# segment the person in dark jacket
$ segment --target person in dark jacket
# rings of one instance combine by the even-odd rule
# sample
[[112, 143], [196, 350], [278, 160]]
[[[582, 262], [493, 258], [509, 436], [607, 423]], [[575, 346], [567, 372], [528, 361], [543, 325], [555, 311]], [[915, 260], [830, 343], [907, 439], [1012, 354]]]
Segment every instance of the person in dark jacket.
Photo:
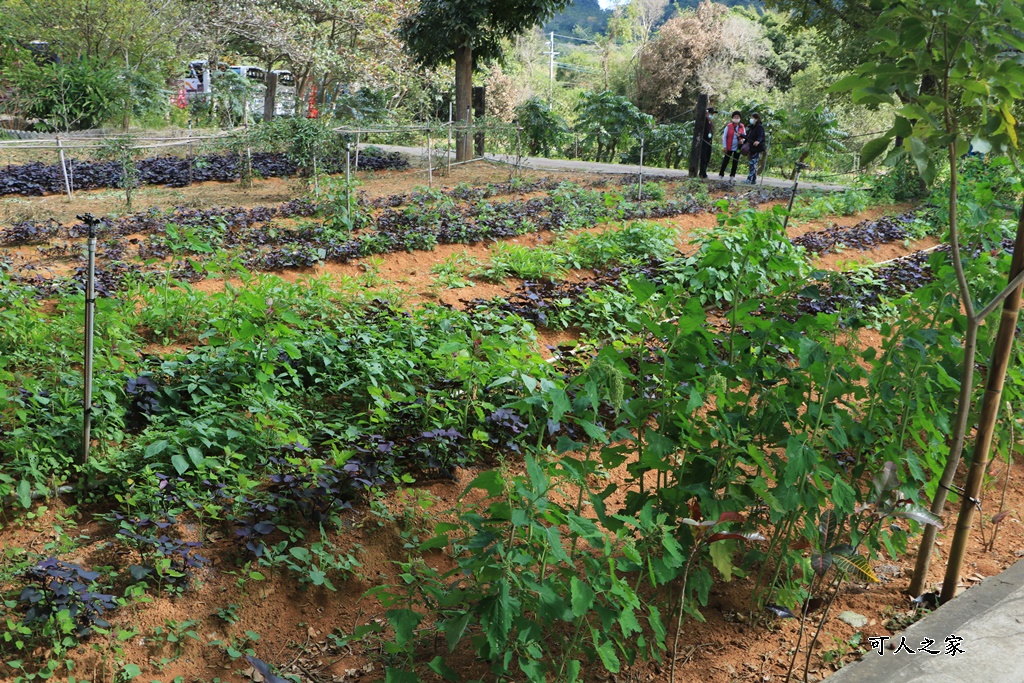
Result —
[[745, 144], [749, 144], [750, 153], [749, 162], [749, 170], [747, 181], [752, 184], [755, 184], [757, 179], [757, 166], [765, 145], [765, 133], [759, 113], [753, 113], [749, 119], [750, 125], [743, 139]]
[[712, 154], [712, 144], [714, 132], [714, 127], [712, 121], [712, 115], [718, 112], [713, 108], [706, 109], [706, 118], [704, 126], [703, 137], [701, 145], [701, 149], [699, 169], [699, 177], [705, 179], [708, 177], [707, 170]]
[[719, 175], [720, 179], [724, 177], [727, 166], [731, 158], [732, 163], [730, 179], [735, 178], [740, 157], [741, 139], [747, 132], [741, 120], [742, 115], [740, 111], [733, 111], [731, 118], [731, 122], [725, 126], [722, 137], [724, 154], [723, 160]]

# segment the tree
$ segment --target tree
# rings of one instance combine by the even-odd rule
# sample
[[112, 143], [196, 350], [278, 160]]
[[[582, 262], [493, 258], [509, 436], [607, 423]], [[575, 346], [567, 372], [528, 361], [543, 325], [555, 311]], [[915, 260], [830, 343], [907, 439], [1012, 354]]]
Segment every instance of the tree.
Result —
[[771, 45], [764, 36], [761, 26], [743, 15], [731, 12], [723, 6], [706, 0], [695, 10], [688, 10], [666, 22], [654, 38], [640, 53], [636, 68], [636, 90], [638, 103], [643, 110], [661, 118], [674, 119], [690, 108], [699, 92], [707, 93], [713, 98], [728, 95], [736, 96], [737, 92], [770, 83], [763, 63], [771, 51]]
[[790, 27], [816, 28], [823, 38], [818, 45], [820, 53], [833, 71], [845, 72], [866, 60], [873, 44], [869, 36], [871, 31], [877, 27], [879, 20], [879, 8], [874, 0], [765, 0], [766, 6], [790, 17], [789, 22]]
[[752, 88], [770, 84], [764, 63], [772, 52], [771, 45], [764, 36], [762, 26], [738, 14], [731, 12], [723, 17], [718, 35], [719, 41], [708, 58], [697, 69], [697, 79], [701, 92], [707, 93], [715, 101], [730, 94], [734, 96]]
[[556, 149], [568, 131], [568, 127], [565, 121], [550, 109], [541, 98], [535, 97], [525, 102], [516, 109], [517, 122], [521, 126], [528, 145], [528, 151], [531, 156], [540, 155], [549, 156], [552, 149]]
[[[503, 40], [509, 39], [531, 28], [569, 4], [569, 0], [423, 0], [416, 12], [406, 17], [402, 22], [399, 34], [417, 62], [428, 69], [455, 61], [456, 119], [467, 126], [471, 121], [472, 76], [476, 65], [498, 59], [503, 56]], [[456, 157], [460, 161], [470, 159], [471, 147], [469, 133], [463, 133], [457, 138]]]
[[14, 59], [4, 71], [4, 79], [10, 87], [10, 93], [1, 109], [30, 120], [37, 120], [40, 127], [60, 132], [98, 127], [114, 116], [123, 97], [123, 89], [119, 71], [106, 68], [99, 59], [84, 59], [67, 63], [61, 62], [38, 64], [29, 56], [23, 54], [21, 59]]
[[595, 149], [595, 161], [614, 162], [619, 145], [624, 138], [641, 136], [654, 125], [653, 119], [649, 115], [643, 114], [627, 98], [606, 91], [583, 93], [576, 107], [577, 121], [576, 129], [582, 135], [584, 147]]
[[185, 28], [187, 14], [183, 3], [177, 0], [0, 0], [0, 8], [7, 30], [24, 43], [39, 40], [48, 42], [63, 62], [87, 58], [132, 69], [155, 70], [169, 73], [177, 56], [177, 42]]
[[657, 35], [639, 55], [636, 70], [637, 101], [642, 110], [662, 118], [675, 118], [681, 108], [688, 109], [687, 103], [695, 102], [699, 87], [697, 72], [701, 64], [712, 56], [721, 38], [722, 22], [726, 9], [710, 2], [704, 2], [694, 11], [689, 11], [666, 22]]
[[[958, 466], [969, 429], [978, 336], [984, 318], [1006, 300], [993, 362], [989, 366], [988, 385], [979, 420], [974, 456], [961, 502], [961, 515], [951, 547], [941, 599], [945, 601], [954, 596], [979, 487], [988, 461], [989, 449], [1020, 302], [1021, 288], [1018, 272], [1024, 265], [1018, 250], [1024, 248], [1024, 221], [1019, 222], [1009, 286], [985, 305], [977, 301], [965, 273], [959, 222], [959, 160], [971, 147], [980, 152], [1015, 157], [1018, 149], [1017, 121], [1012, 110], [1024, 97], [1024, 15], [1019, 4], [1000, 0], [896, 0], [880, 16], [879, 28], [872, 31], [872, 57], [834, 87], [838, 91], [853, 91], [853, 102], [868, 105], [902, 103], [892, 127], [884, 136], [864, 145], [863, 164], [884, 154], [889, 165], [911, 158], [925, 183], [932, 183], [940, 169], [933, 152], [944, 152], [950, 177], [948, 198], [950, 257], [956, 276], [959, 298], [965, 314], [964, 353], [956, 418], [943, 471], [936, 487], [931, 512], [940, 516]], [[923, 592], [937, 527], [928, 524], [922, 539], [910, 592], [916, 595]]]
[[225, 53], [244, 55], [267, 68], [281, 62], [285, 63], [296, 77], [298, 98], [304, 101], [313, 84], [318, 86], [322, 102], [331, 93], [333, 100], [351, 83], [358, 83], [363, 87], [376, 87], [398, 81], [396, 74], [410, 66], [404, 58], [396, 33], [398, 16], [405, 8], [408, 0], [266, 0], [256, 3], [239, 0], [217, 0], [193, 6], [195, 26], [200, 29], [190, 36], [190, 51], [216, 58]]
[[626, 14], [637, 26], [641, 50], [649, 42], [652, 32], [664, 16], [668, 5], [668, 0], [632, 0], [629, 5]]

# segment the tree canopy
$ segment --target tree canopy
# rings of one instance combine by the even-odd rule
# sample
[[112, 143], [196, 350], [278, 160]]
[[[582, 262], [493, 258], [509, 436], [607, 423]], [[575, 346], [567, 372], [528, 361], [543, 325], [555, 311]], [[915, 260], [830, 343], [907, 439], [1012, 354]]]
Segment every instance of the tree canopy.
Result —
[[399, 34], [406, 44], [407, 48], [420, 64], [429, 68], [451, 63], [458, 48], [471, 48], [475, 64], [499, 59], [503, 53], [502, 42], [532, 28], [569, 4], [568, 0], [423, 0], [417, 11], [404, 19]]

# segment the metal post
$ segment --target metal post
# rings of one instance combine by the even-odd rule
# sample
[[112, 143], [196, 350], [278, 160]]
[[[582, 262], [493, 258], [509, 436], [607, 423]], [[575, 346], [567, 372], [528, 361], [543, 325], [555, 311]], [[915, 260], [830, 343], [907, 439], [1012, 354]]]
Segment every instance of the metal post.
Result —
[[351, 202], [351, 149], [349, 144], [346, 144], [346, 199], [348, 215], [350, 218], [352, 209]]
[[56, 134], [56, 142], [58, 150], [60, 163], [61, 163], [63, 179], [69, 202], [72, 200], [72, 192], [67, 169], [64, 152], [59, 134]]
[[96, 226], [99, 221], [88, 213], [77, 217], [85, 222], [88, 228], [87, 253], [87, 268], [85, 310], [85, 346], [83, 374], [84, 378], [83, 423], [83, 440], [82, 459], [81, 463], [83, 467], [88, 463], [91, 443], [92, 385], [93, 365], [93, 351], [95, 304], [95, 289], [94, 285], [95, 271], [96, 236]]
[[788, 225], [788, 222], [793, 206], [798, 185], [798, 179], [801, 170], [808, 167], [808, 165], [797, 161], [794, 177], [794, 183], [789, 201], [786, 215], [784, 219], [783, 230], [784, 233]]
[[360, 133], [357, 131], [356, 135], [354, 155], [354, 167], [356, 171], [358, 171], [359, 165], [359, 155]]
[[427, 154], [428, 170], [427, 168], [428, 176], [428, 187], [432, 189], [432, 141], [430, 129], [428, 127], [427, 134]]
[[190, 187], [193, 183], [193, 167], [194, 161], [192, 137], [192, 121], [190, 117], [188, 124], [188, 156], [187, 160], [188, 166], [188, 184]]
[[643, 136], [640, 137], [640, 159], [638, 179], [638, 201], [642, 201], [643, 195], [643, 190], [642, 186], [643, 180], [643, 171], [644, 149], [645, 140]]
[[453, 102], [449, 102], [449, 110], [448, 135], [446, 147], [446, 164], [447, 166], [446, 175], [450, 176], [452, 149], [451, 151], [452, 141], [453, 113]]
[[319, 198], [318, 172], [317, 165], [317, 158], [314, 154], [313, 159], [313, 173], [314, 187], [315, 197]]

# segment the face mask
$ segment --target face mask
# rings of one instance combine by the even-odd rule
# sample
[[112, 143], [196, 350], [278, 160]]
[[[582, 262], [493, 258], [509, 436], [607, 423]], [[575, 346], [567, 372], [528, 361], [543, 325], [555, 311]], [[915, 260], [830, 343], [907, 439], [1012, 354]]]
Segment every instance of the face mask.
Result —
[[754, 118], [750, 118], [749, 121], [749, 123], [753, 125], [755, 123], [755, 119]]
[[733, 118], [732, 121], [735, 125], [736, 124], [740, 123], [740, 119], [738, 118]]

